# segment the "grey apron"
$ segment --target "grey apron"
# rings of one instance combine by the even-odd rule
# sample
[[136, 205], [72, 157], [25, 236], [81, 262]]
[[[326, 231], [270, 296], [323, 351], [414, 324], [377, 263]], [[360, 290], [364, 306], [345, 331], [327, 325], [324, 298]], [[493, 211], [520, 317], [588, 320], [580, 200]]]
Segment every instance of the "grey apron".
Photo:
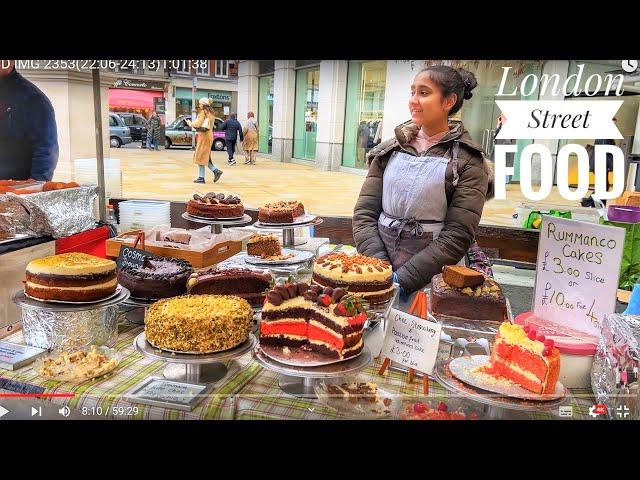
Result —
[[[384, 172], [383, 181], [382, 212], [378, 221], [378, 230], [388, 252], [394, 272], [416, 254], [423, 250], [438, 237], [443, 227], [448, 205], [445, 188], [446, 170], [449, 162], [453, 160], [454, 184], [457, 184], [458, 177], [457, 168], [457, 157], [458, 143], [454, 142], [451, 160], [441, 156], [416, 156], [403, 152], [395, 152], [391, 157]], [[457, 263], [464, 265], [464, 257]]]

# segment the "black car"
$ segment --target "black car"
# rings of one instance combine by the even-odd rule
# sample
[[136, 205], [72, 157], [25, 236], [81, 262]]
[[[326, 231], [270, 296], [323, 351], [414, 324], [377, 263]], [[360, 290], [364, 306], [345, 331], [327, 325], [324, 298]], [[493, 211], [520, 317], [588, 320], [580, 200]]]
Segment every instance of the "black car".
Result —
[[133, 141], [142, 141], [144, 144], [146, 141], [148, 126], [148, 122], [145, 117], [139, 114], [124, 112], [118, 112], [118, 115], [122, 118], [126, 125], [130, 128], [131, 134]]

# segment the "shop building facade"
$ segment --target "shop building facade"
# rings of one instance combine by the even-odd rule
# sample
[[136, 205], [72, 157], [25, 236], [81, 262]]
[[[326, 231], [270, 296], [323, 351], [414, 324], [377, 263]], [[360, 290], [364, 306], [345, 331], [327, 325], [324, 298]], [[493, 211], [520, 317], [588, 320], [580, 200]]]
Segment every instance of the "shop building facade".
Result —
[[[197, 101], [203, 97], [211, 98], [216, 117], [226, 119], [231, 113], [235, 113], [238, 107], [238, 77], [237, 60], [209, 60], [204, 64], [198, 60], [199, 67], [195, 68], [186, 61], [178, 63], [178, 68], [172, 69], [169, 73], [169, 86], [167, 94], [167, 108], [166, 119], [168, 123], [183, 115], [191, 115], [193, 107], [193, 100]], [[195, 78], [195, 92], [193, 91]]]
[[[425, 60], [394, 61], [325, 60], [277, 61], [240, 61], [238, 71], [238, 112], [242, 122], [248, 110], [256, 113], [260, 133], [259, 152], [277, 161], [310, 164], [321, 170], [338, 170], [366, 174], [365, 153], [382, 141], [392, 137], [396, 126], [409, 119], [408, 106], [410, 86], [416, 74], [428, 65], [441, 62]], [[466, 102], [458, 117], [465, 125], [474, 140], [491, 156], [499, 109], [495, 103], [505, 67], [511, 67], [504, 91], [510, 91], [528, 75], [557, 74], [562, 82], [577, 71], [579, 65], [584, 63], [583, 82], [593, 73], [610, 73], [621, 69], [617, 61], [556, 60], [551, 61], [465, 61], [457, 63], [477, 75], [478, 86], [473, 92], [473, 98]], [[630, 78], [625, 77], [625, 102], [618, 115], [618, 126], [624, 136], [636, 136], [636, 149], [640, 149], [638, 111], [639, 89]], [[509, 100], [565, 100], [535, 88], [525, 97], [508, 97]], [[515, 174], [509, 181], [519, 181], [519, 153], [534, 140], [517, 140], [518, 151], [513, 160]], [[538, 140], [549, 147], [555, 163], [555, 153], [568, 141]], [[540, 169], [534, 157], [532, 179], [537, 182]], [[607, 98], [599, 95], [590, 98]]]

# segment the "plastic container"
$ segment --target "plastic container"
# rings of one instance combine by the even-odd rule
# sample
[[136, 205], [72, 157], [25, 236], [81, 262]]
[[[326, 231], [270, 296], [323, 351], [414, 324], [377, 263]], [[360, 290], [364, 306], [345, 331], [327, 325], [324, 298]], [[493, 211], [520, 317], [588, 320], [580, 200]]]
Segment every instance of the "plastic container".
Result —
[[[122, 176], [120, 159], [104, 158], [104, 166], [105, 188], [107, 198], [122, 198]], [[78, 159], [74, 160], [74, 178], [77, 183], [82, 184], [97, 184], [97, 162], [96, 158], [87, 158], [85, 159]]]
[[611, 221], [629, 223], [640, 223], [640, 207], [631, 206], [611, 205], [608, 208], [607, 216], [608, 214], [608, 220]]
[[120, 225], [119, 232], [125, 232], [131, 230], [140, 229], [147, 230], [159, 225], [170, 224], [170, 202], [161, 201], [139, 200], [130, 200], [119, 203]]
[[[596, 353], [597, 345], [585, 342], [579, 339], [565, 335], [561, 333], [552, 331], [546, 328], [541, 328], [538, 330], [548, 338], [553, 339], [555, 345], [560, 352], [560, 375], [559, 380], [566, 388], [591, 389], [591, 370], [595, 353]], [[521, 325], [528, 325], [533, 316], [533, 312], [526, 312], [515, 317], [514, 323]]]

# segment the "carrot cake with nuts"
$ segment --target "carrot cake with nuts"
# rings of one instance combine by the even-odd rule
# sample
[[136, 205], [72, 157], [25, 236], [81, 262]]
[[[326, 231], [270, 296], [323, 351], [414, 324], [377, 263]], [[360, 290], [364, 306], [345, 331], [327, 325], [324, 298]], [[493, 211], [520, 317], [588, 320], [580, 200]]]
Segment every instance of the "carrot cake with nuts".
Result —
[[246, 341], [250, 331], [253, 314], [253, 310], [247, 301], [239, 297], [219, 295], [185, 295], [158, 301], [150, 306], [145, 317], [145, 330], [147, 340], [155, 347], [170, 351], [199, 354], [210, 353], [231, 349]]
[[247, 243], [247, 255], [256, 256], [264, 258], [278, 256], [282, 254], [282, 249], [278, 237], [272, 234], [256, 234], [249, 239]]
[[377, 258], [360, 255], [349, 256], [343, 253], [329, 253], [316, 259], [313, 269], [312, 282], [323, 287], [344, 288], [351, 294], [359, 296], [371, 304], [383, 303], [389, 300], [393, 294], [392, 268], [389, 262]]
[[444, 281], [442, 273], [433, 277], [430, 292], [430, 303], [431, 313], [437, 316], [438, 314], [452, 316], [472, 320], [480, 320], [501, 322], [505, 319], [506, 311], [506, 300], [499, 284], [492, 278], [485, 276], [481, 284], [474, 287], [457, 288]]

